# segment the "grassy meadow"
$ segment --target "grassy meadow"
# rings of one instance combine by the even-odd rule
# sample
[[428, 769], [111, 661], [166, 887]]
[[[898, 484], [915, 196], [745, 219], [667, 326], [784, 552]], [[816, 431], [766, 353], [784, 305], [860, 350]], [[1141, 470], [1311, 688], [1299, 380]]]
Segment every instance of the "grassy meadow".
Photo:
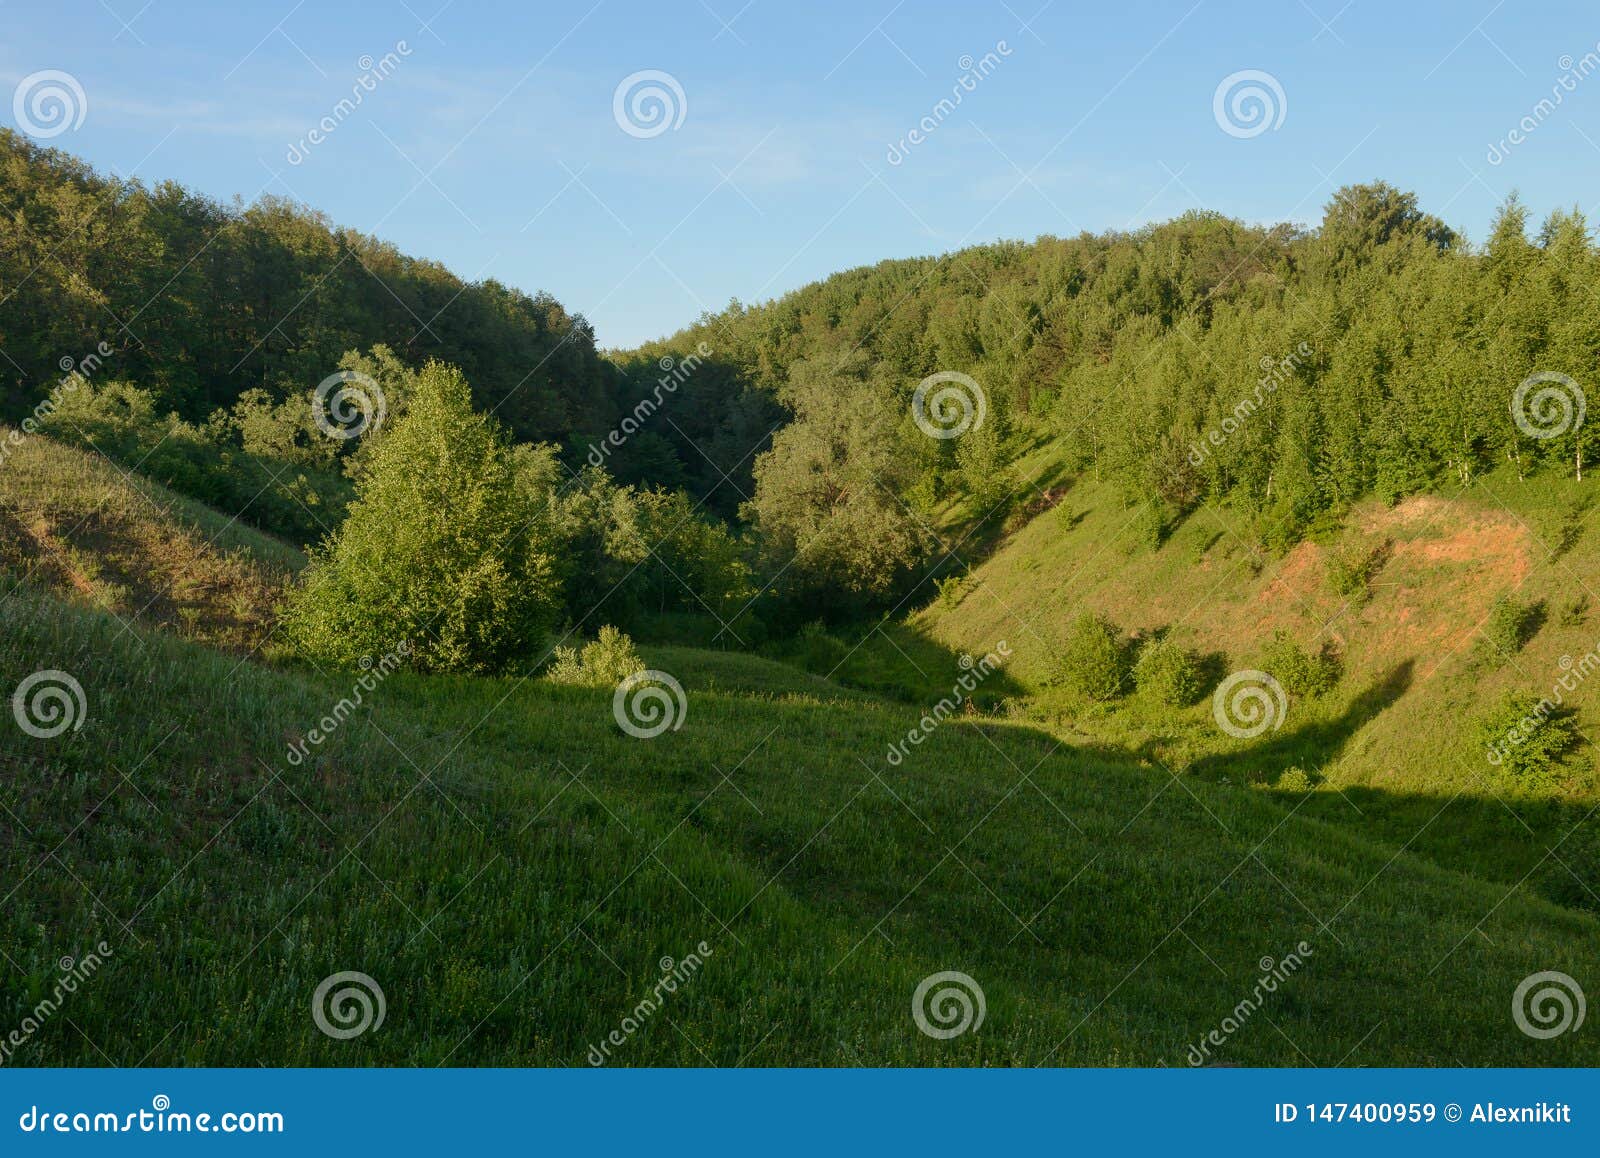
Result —
[[[29, 980], [11, 999], [21, 1004], [47, 990], [60, 958], [104, 940], [114, 951], [92, 984], [12, 1058], [15, 1064], [586, 1064], [587, 1052], [636, 1008], [671, 959], [708, 947], [699, 971], [606, 1058], [610, 1064], [1175, 1064], [1255, 986], [1262, 967], [1305, 944], [1304, 964], [1271, 1005], [1230, 1038], [1215, 1059], [1240, 1064], [1576, 1064], [1587, 1058], [1581, 1037], [1532, 1042], [1503, 1016], [1508, 990], [1538, 968], [1578, 969], [1600, 949], [1600, 920], [1380, 844], [1305, 813], [1305, 801], [1100, 755], [1028, 723], [967, 717], [948, 721], [896, 768], [884, 756], [918, 710], [774, 674], [771, 663], [665, 648], [646, 659], [683, 671], [687, 706], [679, 729], [642, 741], [618, 729], [607, 690], [555, 687], [542, 680], [390, 675], [356, 713], [296, 765], [286, 753], [350, 689], [348, 676], [266, 668], [17, 587], [5, 594], [7, 669], [56, 662], [84, 674], [85, 724], [46, 748], [7, 743], [4, 795], [7, 954]], [[384, 1026], [349, 1043], [321, 1034], [306, 1016], [309, 992], [340, 969], [368, 972], [388, 998]], [[981, 1031], [943, 1042], [919, 1032], [906, 1012], [919, 979], [949, 968], [977, 979], [988, 1001]]]
[[[990, 243], [847, 270], [769, 301], [731, 304], [636, 349], [609, 349], [554, 297], [455, 274], [274, 193], [251, 205], [108, 173], [0, 128], [0, 341], [0, 669], [11, 717], [0, 730], [0, 1063], [45, 1066], [1562, 1066], [1600, 1063], [1596, 1023], [1575, 1016], [1600, 954], [1600, 505], [1592, 500], [1600, 438], [1582, 390], [1600, 350], [1600, 251], [1581, 212], [1556, 209], [1540, 226], [1510, 197], [1478, 245], [1384, 181], [1338, 189], [1317, 226], [1255, 224], [1199, 210], [1135, 229]], [[95, 345], [102, 315], [132, 320]]]
[[[1232, 1064], [1577, 1064], [1592, 1059], [1580, 1037], [1533, 1042], [1503, 1015], [1507, 994], [1524, 975], [1579, 970], [1600, 951], [1600, 920], [1519, 880], [1588, 800], [1590, 781], [1573, 778], [1538, 800], [1428, 777], [1426, 730], [1441, 708], [1429, 679], [1397, 680], [1370, 696], [1386, 665], [1426, 658], [1392, 646], [1393, 622], [1424, 578], [1402, 568], [1403, 549], [1374, 580], [1372, 597], [1337, 620], [1349, 670], [1326, 702], [1297, 703], [1281, 737], [1219, 746], [1208, 701], [1176, 714], [1135, 695], [1088, 707], [1051, 686], [1046, 637], [1076, 597], [1039, 590], [1028, 559], [1044, 559], [1084, 600], [1114, 600], [1132, 628], [1158, 627], [1188, 602], [1185, 586], [1232, 584], [1184, 629], [1199, 646], [1223, 648], [1250, 621], [1324, 613], [1332, 597], [1302, 576], [1286, 591], [1294, 558], [1264, 564], [1198, 521], [1153, 553], [1122, 551], [1110, 531], [1120, 512], [1078, 490], [1003, 543], [958, 599], [857, 634], [806, 632], [768, 654], [644, 644], [643, 659], [684, 687], [685, 710], [675, 731], [640, 740], [618, 728], [610, 690], [552, 685], [547, 679], [388, 674], [318, 744], [306, 738], [355, 691], [355, 676], [227, 646], [271, 634], [260, 605], [239, 595], [282, 582], [299, 553], [41, 438], [6, 477], [12, 523], [84, 552], [116, 542], [122, 569], [205, 575], [199, 605], [232, 627], [167, 613], [153, 591], [112, 598], [106, 569], [39, 561], [0, 601], [7, 671], [59, 667], [81, 676], [87, 710], [81, 728], [49, 742], [7, 733], [0, 793], [6, 954], [26, 981], [7, 991], [19, 1017], [49, 992], [60, 962], [104, 941], [113, 951], [68, 1018], [50, 1021], [10, 1058], [13, 1064], [1183, 1065], [1278, 961], [1297, 961], [1272, 1003], [1208, 1048], [1206, 1061]], [[387, 1018], [378, 1033], [331, 1039], [306, 1017], [308, 993], [338, 970], [361, 970], [382, 987]], [[958, 969], [982, 986], [981, 1028], [947, 1041], [921, 1033], [907, 1011], [920, 979]], [[1005, 638], [1013, 656], [965, 709], [889, 758], [977, 654]], [[1412, 567], [1458, 568], [1461, 598], [1432, 628], [1461, 651], [1490, 594], [1476, 582], [1486, 564], [1423, 552]], [[1492, 513], [1475, 497], [1418, 536], [1425, 543], [1471, 533]], [[1529, 530], [1506, 555], [1556, 595], [1560, 560], [1535, 560]], [[635, 1016], [661, 978], [694, 953], [699, 970], [646, 1017]], [[1533, 666], [1578, 643], [1582, 630], [1539, 639], [1517, 658]], [[1316, 767], [1310, 792], [1275, 785], [1281, 767]], [[1405, 825], [1425, 808], [1435, 820], [1408, 840]], [[623, 1043], [589, 1055], [631, 1017]], [[1377, 766], [1376, 733], [1387, 751], [1414, 754]]]

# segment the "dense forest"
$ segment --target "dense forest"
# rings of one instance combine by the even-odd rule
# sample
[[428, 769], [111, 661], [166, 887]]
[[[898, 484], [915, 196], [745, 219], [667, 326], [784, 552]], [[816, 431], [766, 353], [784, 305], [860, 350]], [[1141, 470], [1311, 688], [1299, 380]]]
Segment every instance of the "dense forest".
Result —
[[[1392, 500], [1505, 466], [1522, 475], [1546, 469], [1581, 475], [1595, 453], [1595, 426], [1583, 424], [1583, 388], [1600, 352], [1600, 263], [1580, 212], [1555, 212], [1535, 230], [1515, 198], [1501, 208], [1486, 244], [1476, 247], [1418, 207], [1415, 197], [1381, 183], [1340, 189], [1317, 229], [1259, 228], [1200, 212], [1132, 233], [1000, 244], [843, 273], [760, 308], [732, 307], [641, 353], [668, 357], [704, 341], [797, 416], [756, 464], [748, 516], [782, 551], [807, 542], [789, 582], [890, 594], [930, 556], [923, 528], [955, 503], [961, 522], [983, 522], [1033, 498], [1032, 479], [1016, 460], [1040, 444], [1068, 472], [1090, 471], [1118, 485], [1152, 545], [1201, 502], [1227, 503], [1267, 548], [1282, 549], [1370, 493]], [[909, 414], [914, 388], [928, 376], [953, 369], [970, 374], [985, 397], [987, 420], [956, 438], [927, 438]]]
[[[278, 199], [227, 208], [181, 189], [102, 177], [66, 155], [0, 133], [0, 334], [8, 418], [32, 412], [53, 435], [97, 447], [177, 488], [303, 543], [331, 540], [352, 503], [396, 482], [373, 469], [424, 378], [434, 419], [481, 431], [482, 460], [513, 507], [549, 532], [537, 550], [520, 545], [502, 562], [613, 589], [608, 622], [671, 611], [782, 627], [897, 608], [954, 563], [940, 539], [992, 529], [1034, 500], [1042, 463], [1059, 478], [1089, 472], [1116, 485], [1151, 545], [1202, 503], [1226, 503], [1265, 548], [1283, 549], [1369, 494], [1394, 499], [1494, 470], [1583, 472], [1595, 454], [1595, 425], [1582, 423], [1583, 387], [1600, 351], [1600, 263], [1581, 214], [1558, 211], [1536, 227], [1515, 199], [1503, 206], [1486, 242], [1475, 247], [1401, 191], [1381, 183], [1340, 189], [1317, 228], [1259, 227], [1203, 212], [1132, 232], [1000, 243], [844, 272], [760, 306], [731, 306], [639, 351], [601, 355], [587, 323], [550, 298], [459, 278]], [[382, 384], [389, 425], [357, 438], [326, 439], [312, 422], [311, 390], [336, 369]], [[38, 403], [96, 338], [112, 352], [41, 411]], [[930, 429], [923, 398], [931, 376], [941, 388], [931, 397], [960, 428]], [[559, 620], [563, 597], [550, 595], [527, 622]], [[516, 651], [501, 639], [485, 655]]]
[[405, 256], [388, 243], [331, 225], [321, 214], [274, 196], [249, 205], [222, 205], [168, 181], [154, 186], [102, 175], [64, 152], [42, 148], [10, 129], [0, 129], [0, 348], [6, 410], [12, 417], [35, 404], [41, 386], [56, 380], [61, 358], [82, 356], [103, 339], [114, 351], [105, 372], [149, 391], [161, 408], [198, 422], [254, 387], [282, 399], [333, 373], [345, 352], [385, 345], [412, 364], [433, 357], [459, 367], [473, 382], [474, 399], [523, 440], [560, 439], [573, 430], [605, 430], [614, 419], [614, 370], [598, 355], [589, 325], [546, 294], [528, 295], [491, 280], [468, 284], [436, 263]]

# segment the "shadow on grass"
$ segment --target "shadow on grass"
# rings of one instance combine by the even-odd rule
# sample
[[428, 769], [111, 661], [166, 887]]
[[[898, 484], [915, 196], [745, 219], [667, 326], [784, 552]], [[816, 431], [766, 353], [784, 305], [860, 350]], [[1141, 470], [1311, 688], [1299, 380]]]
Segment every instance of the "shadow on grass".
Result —
[[[1359, 694], [1338, 717], [1290, 729], [1297, 713], [1291, 700], [1285, 729], [1231, 752], [1205, 757], [1190, 765], [1183, 775], [1262, 789], [1301, 817], [1323, 821], [1468, 875], [1526, 889], [1566, 907], [1600, 913], [1600, 836], [1592, 816], [1593, 799], [1568, 799], [1537, 794], [1503, 778], [1503, 774], [1485, 764], [1482, 776], [1458, 791], [1415, 792], [1367, 786], [1302, 790], [1283, 777], [1291, 769], [1303, 769], [1314, 784], [1317, 770], [1333, 761], [1355, 735], [1401, 697], [1414, 681], [1413, 663], [1398, 663]], [[1101, 743], [1076, 744], [1079, 754], [1108, 765], [1126, 767], [1136, 764], [1162, 768], [1161, 737], [1129, 750]]]
[[[1414, 672], [1414, 662], [1407, 660], [1397, 665], [1351, 701], [1346, 710], [1334, 719], [1315, 722], [1287, 732], [1274, 733], [1271, 739], [1239, 751], [1218, 754], [1200, 759], [1191, 766], [1192, 773], [1213, 778], [1227, 776], [1246, 782], [1273, 784], [1291, 767], [1314, 769], [1333, 760], [1352, 736], [1397, 700], [1410, 687]], [[1295, 714], [1295, 702], [1291, 699], [1285, 720], [1292, 721]]]
[[[982, 670], [986, 655], [957, 652], [904, 623], [883, 622], [850, 635], [811, 628], [767, 651], [775, 657], [847, 687], [863, 690], [905, 703], [932, 704], [959, 691], [970, 699], [978, 710], [988, 710], [1005, 698], [1022, 692], [1004, 671], [1005, 657], [1000, 650], [1004, 640], [996, 640], [987, 654], [999, 662], [985, 675]], [[961, 678], [978, 681], [968, 692], [958, 687]]]
[[1479, 878], [1517, 886], [1567, 907], [1600, 914], [1600, 837], [1595, 834], [1591, 803], [1520, 794], [1514, 785], [1500, 783], [1490, 775], [1466, 791], [1457, 794], [1401, 792], [1366, 786], [1317, 791], [1298, 803], [1296, 815], [1356, 830], [1363, 836]]

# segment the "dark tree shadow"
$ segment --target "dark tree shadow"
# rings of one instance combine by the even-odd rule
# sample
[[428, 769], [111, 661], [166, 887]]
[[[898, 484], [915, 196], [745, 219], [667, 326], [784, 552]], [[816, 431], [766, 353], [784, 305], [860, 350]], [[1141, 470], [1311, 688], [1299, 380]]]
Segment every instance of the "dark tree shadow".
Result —
[[[1334, 759], [1353, 735], [1396, 701], [1411, 685], [1414, 669], [1413, 661], [1407, 660], [1397, 665], [1353, 700], [1343, 713], [1333, 720], [1315, 722], [1287, 732], [1272, 733], [1272, 739], [1236, 752], [1225, 753], [1203, 758], [1190, 767], [1195, 774], [1216, 778], [1224, 775], [1273, 783], [1290, 767], [1319, 766]], [[1295, 704], [1291, 698], [1286, 719], [1293, 720]]]
[[1550, 553], [1550, 562], [1559, 560], [1573, 549], [1581, 539], [1586, 528], [1586, 517], [1595, 500], [1591, 493], [1582, 497], [1569, 509], [1557, 534], [1555, 543]]

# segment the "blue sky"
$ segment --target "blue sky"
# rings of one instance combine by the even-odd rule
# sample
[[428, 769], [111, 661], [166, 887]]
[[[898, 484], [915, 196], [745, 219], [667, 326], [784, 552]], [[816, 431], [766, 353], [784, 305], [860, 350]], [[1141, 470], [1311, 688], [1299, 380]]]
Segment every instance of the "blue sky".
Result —
[[[1535, 213], [1600, 201], [1600, 72], [1572, 81], [1586, 53], [1600, 59], [1600, 11], [1594, 4], [1311, 0], [1092, 4], [1022, 0], [986, 3], [575, 0], [564, 5], [395, 0], [207, 4], [162, 0], [0, 0], [0, 80], [6, 94], [43, 69], [68, 73], [83, 90], [83, 121], [49, 140], [107, 171], [182, 182], [219, 198], [289, 195], [472, 279], [491, 276], [528, 290], [546, 289], [594, 323], [601, 344], [622, 348], [671, 331], [732, 298], [760, 302], [842, 268], [993, 240], [1124, 228], [1206, 207], [1254, 221], [1314, 221], [1338, 184], [1382, 178], [1419, 193], [1425, 207], [1480, 240], [1496, 204], [1514, 188]], [[624, 130], [613, 111], [619, 83], [644, 69], [670, 75], [674, 128]], [[1223, 79], [1246, 69], [1270, 74], [1271, 127], [1217, 118], [1213, 100]], [[352, 111], [335, 110], [386, 53], [394, 62]], [[288, 154], [326, 116], [336, 127], [292, 164]], [[927, 116], [934, 128], [891, 163], [890, 153]], [[1525, 117], [1534, 126], [1519, 145], [1502, 144]], [[0, 106], [7, 124], [17, 124], [15, 99]], [[959, 106], [935, 111], [958, 88]], [[1558, 89], [1560, 105], [1536, 111]]]

